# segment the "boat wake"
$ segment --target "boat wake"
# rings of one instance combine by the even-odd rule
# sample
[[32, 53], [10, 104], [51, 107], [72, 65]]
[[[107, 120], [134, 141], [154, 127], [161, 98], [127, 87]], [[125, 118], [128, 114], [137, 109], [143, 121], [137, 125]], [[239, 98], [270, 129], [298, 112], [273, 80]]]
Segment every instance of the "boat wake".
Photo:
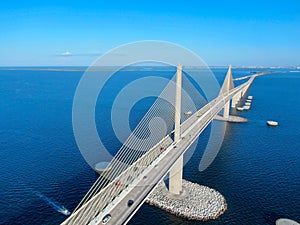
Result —
[[71, 214], [69, 210], [67, 210], [64, 206], [57, 202], [53, 200], [38, 192], [35, 192], [35, 196], [36, 195], [40, 198], [46, 203], [50, 206], [55, 210], [58, 212], [59, 212], [67, 216]]

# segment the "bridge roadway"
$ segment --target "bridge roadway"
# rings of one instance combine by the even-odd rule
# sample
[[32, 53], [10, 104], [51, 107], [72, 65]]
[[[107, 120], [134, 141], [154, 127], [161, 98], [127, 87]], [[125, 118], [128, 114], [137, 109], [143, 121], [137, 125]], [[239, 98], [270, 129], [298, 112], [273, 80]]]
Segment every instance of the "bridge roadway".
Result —
[[[112, 217], [107, 224], [110, 225], [126, 224], [145, 201], [147, 197], [155, 187], [166, 175], [172, 166], [176, 161], [193, 143], [196, 139], [224, 106], [233, 96], [248, 85], [250, 85], [255, 77], [255, 74], [245, 83], [233, 89], [225, 96], [219, 96], [190, 117], [191, 118], [182, 124], [182, 137], [178, 142], [171, 145], [146, 169], [136, 178], [134, 182], [129, 185], [119, 196], [115, 198], [113, 202], [101, 212], [98, 215], [94, 220], [90, 222], [90, 225], [102, 224], [102, 218], [109, 213]], [[135, 202], [130, 206], [128, 206], [128, 200], [132, 200]]]
[[253, 76], [257, 77], [255, 76], [260, 76], [265, 75], [270, 73], [272, 72], [259, 72], [261, 73], [257, 73], [253, 75], [250, 75], [246, 76], [233, 79], [234, 81], [238, 81], [253, 77]]

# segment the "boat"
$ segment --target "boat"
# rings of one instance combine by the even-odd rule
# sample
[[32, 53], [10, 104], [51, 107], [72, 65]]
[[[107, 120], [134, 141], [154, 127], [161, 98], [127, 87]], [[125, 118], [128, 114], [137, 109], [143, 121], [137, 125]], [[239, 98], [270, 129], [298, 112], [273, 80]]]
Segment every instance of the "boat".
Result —
[[245, 109], [242, 107], [237, 107], [236, 109], [239, 111], [243, 111]]
[[248, 99], [251, 100], [253, 99], [253, 96], [248, 96]]
[[267, 121], [267, 125], [270, 126], [278, 126], [278, 122], [274, 121]]
[[252, 100], [248, 99], [247, 99], [246, 102], [250, 102], [251, 104]]
[[250, 106], [246, 105], [242, 108], [245, 110], [249, 110], [250, 108]]
[[71, 214], [70, 211], [66, 210], [68, 209], [64, 209], [60, 211], [61, 213], [67, 216]]
[[250, 102], [246, 102], [245, 104], [246, 106], [250, 106], [252, 104]]

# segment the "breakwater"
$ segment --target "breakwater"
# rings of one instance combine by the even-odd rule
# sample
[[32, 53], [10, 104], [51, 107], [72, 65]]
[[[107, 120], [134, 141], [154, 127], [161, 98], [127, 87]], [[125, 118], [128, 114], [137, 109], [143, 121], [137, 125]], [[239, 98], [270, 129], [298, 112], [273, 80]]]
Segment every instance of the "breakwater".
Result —
[[149, 196], [146, 200], [147, 204], [153, 205], [173, 214], [177, 216], [193, 220], [199, 220], [204, 221], [217, 218], [225, 212], [227, 208], [226, 200], [219, 192], [211, 188], [183, 180], [183, 191], [181, 195], [173, 195], [168, 192], [168, 190], [162, 181]]

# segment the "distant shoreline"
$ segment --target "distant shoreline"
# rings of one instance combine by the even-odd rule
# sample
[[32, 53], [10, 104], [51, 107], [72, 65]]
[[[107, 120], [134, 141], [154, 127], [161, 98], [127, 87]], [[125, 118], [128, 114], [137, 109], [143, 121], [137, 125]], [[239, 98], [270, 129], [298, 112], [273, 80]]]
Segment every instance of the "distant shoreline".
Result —
[[[27, 67], [19, 66], [21, 67], [15, 66], [5, 66], [1, 67], [0, 65], [0, 70], [24, 70], [45, 71], [84, 71], [90, 68], [86, 66], [73, 67], [73, 66], [38, 66]], [[252, 66], [246, 67], [248, 66], [238, 66], [234, 67], [233, 65], [233, 68], [238, 69], [251, 69], [249, 70], [258, 69], [292, 69], [296, 71], [296, 73], [298, 69], [300, 72], [300, 67], [295, 66], [287, 67], [277, 67], [271, 66], [273, 67]], [[173, 67], [171, 66], [129, 66], [125, 68], [127, 69], [125, 70], [138, 70], [159, 69], [169, 69]], [[107, 66], [105, 67], [91, 67], [93, 71], [94, 70], [117, 70], [121, 68], [117, 66]], [[229, 68], [226, 66], [209, 66], [208, 68], [213, 69], [220, 69]], [[194, 66], [186, 66], [186, 68], [191, 69], [197, 69], [206, 68], [208, 67], [202, 66], [204, 67]]]

